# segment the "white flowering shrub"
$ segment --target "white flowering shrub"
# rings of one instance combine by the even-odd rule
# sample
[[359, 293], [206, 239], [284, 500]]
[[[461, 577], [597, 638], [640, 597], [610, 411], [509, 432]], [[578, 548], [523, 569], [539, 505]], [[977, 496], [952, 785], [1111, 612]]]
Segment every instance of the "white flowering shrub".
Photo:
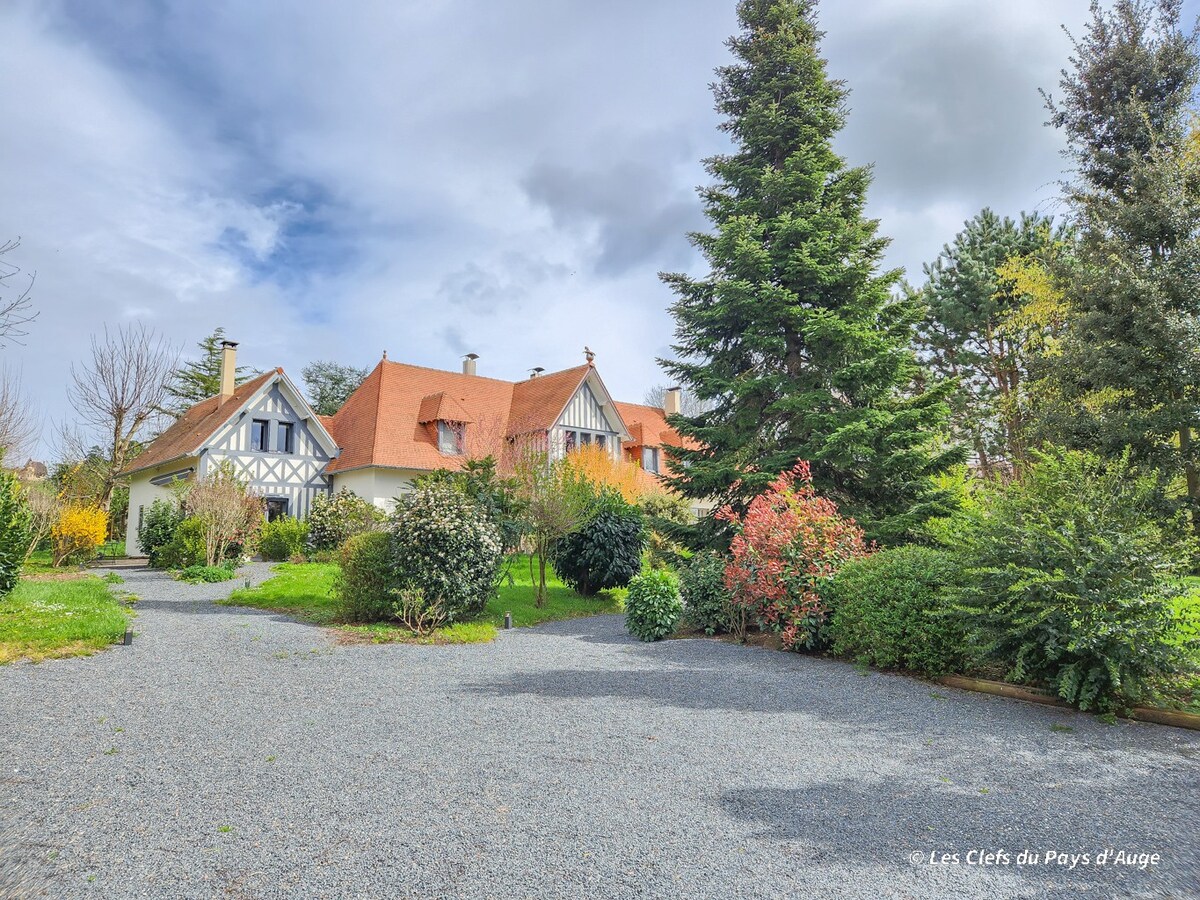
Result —
[[427, 601], [440, 606], [449, 622], [461, 621], [479, 615], [493, 595], [503, 555], [500, 531], [476, 502], [451, 485], [443, 483], [425, 483], [401, 498], [390, 520], [392, 562], [399, 590], [420, 590]]

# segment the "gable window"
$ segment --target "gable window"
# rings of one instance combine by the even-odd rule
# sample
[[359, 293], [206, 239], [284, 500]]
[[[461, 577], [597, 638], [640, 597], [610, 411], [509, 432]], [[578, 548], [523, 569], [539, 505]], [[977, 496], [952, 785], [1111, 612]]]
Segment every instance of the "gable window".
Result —
[[659, 448], [643, 447], [642, 452], [642, 468], [646, 471], [655, 473], [659, 473]]
[[287, 422], [281, 422], [279, 425], [278, 442], [277, 451], [283, 453], [294, 453], [293, 423]]
[[256, 419], [252, 420], [250, 433], [251, 449], [257, 451], [267, 451], [269, 448], [269, 422], [265, 420], [260, 420]]
[[592, 434], [588, 432], [581, 432], [580, 437], [582, 445], [586, 446], [591, 444], [592, 440]]
[[594, 442], [596, 446], [602, 449], [606, 447], [607, 440], [607, 436], [603, 434], [595, 434]]
[[565, 449], [567, 453], [577, 448], [579, 436], [577, 431], [571, 430], [567, 430], [565, 433]]
[[464, 451], [465, 424], [461, 423], [442, 421], [438, 420], [438, 448], [441, 453], [452, 455], [462, 455]]

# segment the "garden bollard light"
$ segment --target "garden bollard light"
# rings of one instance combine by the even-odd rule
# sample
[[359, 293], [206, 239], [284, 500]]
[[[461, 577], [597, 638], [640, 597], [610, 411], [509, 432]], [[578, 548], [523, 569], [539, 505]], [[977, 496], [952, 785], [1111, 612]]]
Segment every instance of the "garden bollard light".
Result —
[[123, 646], [132, 646], [133, 634], [130, 629], [126, 629], [124, 633], [123, 640]]
[[507, 611], [505, 615], [504, 622], [504, 629], [507, 630], [512, 628], [512, 615], [511, 611]]

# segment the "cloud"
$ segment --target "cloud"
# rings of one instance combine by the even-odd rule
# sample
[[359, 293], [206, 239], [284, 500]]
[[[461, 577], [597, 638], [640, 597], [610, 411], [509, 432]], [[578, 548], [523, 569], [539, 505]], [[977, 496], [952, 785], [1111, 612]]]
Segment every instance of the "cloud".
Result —
[[[694, 187], [708, 181], [699, 161], [726, 148], [708, 87], [734, 25], [734, 0], [688, 0], [481, 4], [458, 0], [414, 4], [361, 0], [343, 4], [298, 0], [284, 14], [264, 3], [165, 4], [143, 0], [16, 0], [0, 7], [6, 51], [0, 55], [0, 110], [9, 138], [0, 178], [0, 237], [23, 235], [19, 265], [39, 272], [33, 298], [43, 311], [25, 346], [0, 352], [23, 369], [32, 400], [52, 419], [65, 419], [64, 372], [103, 324], [142, 319], [188, 347], [220, 324], [239, 340], [247, 364], [296, 371], [315, 357], [369, 366], [386, 347], [391, 358], [453, 369], [464, 351], [481, 353], [480, 373], [519, 378], [534, 364], [554, 369], [580, 362], [584, 343], [596, 348], [607, 385], [620, 397], [636, 399], [662, 378], [654, 362], [671, 340], [670, 294], [655, 276], [660, 269], [704, 270], [685, 233], [705, 225]], [[915, 273], [984, 204], [1009, 214], [1050, 201], [1061, 165], [1035, 89], [1054, 84], [1069, 47], [1058, 23], [1079, 24], [1087, 14], [1086, 0], [869, 0], [852, 4], [827, 1], [822, 12], [830, 70], [852, 87], [851, 115], [838, 147], [852, 162], [876, 164], [869, 209], [893, 241], [888, 260]]]

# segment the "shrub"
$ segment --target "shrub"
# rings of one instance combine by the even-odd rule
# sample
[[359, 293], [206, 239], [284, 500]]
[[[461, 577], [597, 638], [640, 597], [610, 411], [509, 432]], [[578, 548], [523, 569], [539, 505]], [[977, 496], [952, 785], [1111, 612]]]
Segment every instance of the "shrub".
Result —
[[398, 589], [422, 589], [428, 602], [441, 604], [449, 623], [479, 615], [496, 591], [496, 581], [503, 559], [500, 531], [475, 501], [452, 486], [444, 483], [422, 484], [401, 498], [390, 520], [392, 564]]
[[644, 494], [638, 504], [644, 516], [647, 534], [646, 547], [647, 564], [652, 568], [678, 568], [691, 557], [691, 551], [681, 542], [680, 537], [694, 521], [687, 499], [673, 493], [660, 491]]
[[627, 630], [643, 641], [655, 641], [663, 639], [673, 633], [683, 611], [678, 580], [670, 571], [655, 570], [639, 575], [631, 581], [625, 604]]
[[626, 502], [614, 489], [603, 489], [598, 499], [594, 517], [580, 528], [556, 542], [551, 554], [553, 568], [562, 581], [584, 596], [591, 596], [600, 590], [626, 586], [640, 570], [645, 537], [642, 514], [638, 508]]
[[428, 599], [423, 590], [410, 588], [398, 591], [398, 598], [393, 605], [393, 615], [398, 619], [417, 636], [427, 635], [446, 622], [446, 613], [442, 604]]
[[616, 491], [627, 503], [636, 504], [648, 487], [648, 482], [639, 465], [631, 460], [615, 456], [605, 447], [593, 444], [586, 444], [574, 448], [567, 454], [565, 462], [577, 476], [588, 482], [599, 492], [606, 488]]
[[780, 633], [785, 649], [814, 646], [826, 613], [817, 588], [846, 561], [864, 556], [868, 552], [862, 531], [853, 520], [842, 516], [833, 502], [815, 494], [809, 465], [802, 461], [790, 472], [782, 473], [764, 493], [753, 499], [743, 516], [725, 506], [715, 517], [731, 524], [735, 532], [731, 545], [731, 558], [726, 570], [726, 583], [735, 604], [754, 616], [762, 626]]
[[181, 569], [206, 564], [205, 539], [204, 541], [205, 526], [203, 521], [195, 517], [189, 517], [180, 521], [174, 531], [170, 542], [156, 551], [156, 565], [162, 568]]
[[314, 499], [308, 515], [309, 541], [314, 550], [331, 551], [337, 549], [353, 536], [368, 532], [381, 530], [385, 519], [384, 512], [343, 486], [337, 493], [331, 495], [319, 494]]
[[208, 565], [218, 565], [228, 557], [240, 555], [243, 549], [256, 541], [264, 520], [263, 500], [249, 493], [246, 484], [236, 477], [230, 463], [226, 462], [189, 487], [183, 501], [183, 509], [188, 518], [200, 522], [204, 551], [204, 562]]
[[233, 579], [236, 573], [235, 565], [231, 560], [221, 565], [211, 566], [200, 564], [187, 566], [178, 573], [179, 580], [194, 583], [214, 583], [227, 581]]
[[680, 572], [680, 588], [685, 609], [684, 618], [688, 623], [710, 635], [737, 631], [734, 621], [734, 612], [731, 595], [725, 584], [726, 557], [715, 551], [701, 551], [693, 556]]
[[263, 524], [259, 540], [259, 550], [264, 559], [274, 561], [286, 561], [303, 552], [310, 527], [302, 521], [290, 516], [281, 516], [274, 520]]
[[107, 533], [107, 515], [103, 509], [71, 502], [61, 509], [58, 520], [52, 528], [53, 565], [58, 566], [69, 564], [81, 564], [93, 558], [97, 549], [105, 540]]
[[961, 609], [985, 660], [1001, 665], [1010, 680], [1045, 685], [1079, 708], [1111, 711], [1138, 701], [1152, 682], [1187, 665], [1174, 629], [1173, 605], [1187, 591], [1180, 579], [1194, 553], [1184, 513], [1165, 514], [1159, 482], [1132, 469], [1128, 456], [1109, 463], [1092, 454], [1051, 448], [1034, 454], [1032, 463], [1013, 482], [988, 489], [975, 512], [963, 516], [956, 530], [969, 578], [961, 593]]
[[418, 478], [414, 485], [420, 486], [437, 482], [450, 484], [475, 501], [500, 532], [503, 548], [506, 554], [516, 551], [527, 528], [523, 515], [523, 506], [517, 496], [518, 482], [514, 477], [499, 477], [494, 457], [489, 456], [482, 459], [466, 461], [461, 470], [451, 471], [444, 469], [436, 470]]
[[22, 496], [20, 486], [14, 474], [6, 470], [0, 470], [0, 599], [10, 593], [16, 585], [29, 550], [31, 515], [29, 509]]
[[918, 546], [889, 549], [847, 563], [820, 591], [831, 613], [823, 635], [831, 643], [833, 652], [865, 664], [888, 668], [899, 668], [930, 676], [965, 670], [968, 644], [961, 620], [953, 615], [951, 590], [961, 582], [961, 563], [952, 553]]
[[340, 618], [350, 623], [363, 623], [381, 621], [390, 617], [395, 598], [391, 592], [396, 583], [391, 561], [390, 536], [383, 532], [367, 532], [350, 537], [344, 544], [341, 551], [341, 571], [336, 583], [335, 590], [340, 606]]
[[163, 549], [171, 544], [177, 528], [183, 519], [182, 511], [177, 503], [163, 499], [156, 499], [145, 513], [138, 531], [138, 541], [142, 551], [147, 555], [151, 566], [160, 568], [165, 567], [161, 557]]

